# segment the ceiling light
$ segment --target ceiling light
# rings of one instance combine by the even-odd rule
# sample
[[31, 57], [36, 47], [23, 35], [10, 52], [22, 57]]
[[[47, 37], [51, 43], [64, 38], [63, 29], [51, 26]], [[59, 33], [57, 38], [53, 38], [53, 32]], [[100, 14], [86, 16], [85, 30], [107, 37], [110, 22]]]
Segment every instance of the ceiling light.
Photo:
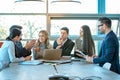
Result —
[[62, 2], [69, 2], [80, 3], [81, 4], [80, 0], [54, 0], [50, 3]]
[[43, 0], [17, 0], [14, 2], [18, 2], [29, 1], [38, 1], [43, 2]]

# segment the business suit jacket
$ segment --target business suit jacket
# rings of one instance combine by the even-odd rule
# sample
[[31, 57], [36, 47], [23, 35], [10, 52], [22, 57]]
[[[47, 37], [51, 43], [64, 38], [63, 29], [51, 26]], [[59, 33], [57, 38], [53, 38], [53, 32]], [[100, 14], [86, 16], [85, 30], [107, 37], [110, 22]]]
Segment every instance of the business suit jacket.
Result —
[[16, 51], [15, 49], [15, 55], [17, 58], [29, 56], [31, 55], [31, 51], [25, 49], [22, 44], [21, 42], [16, 42], [15, 46], [16, 48], [15, 47]]
[[110, 31], [106, 36], [103, 41], [103, 43], [102, 43], [100, 52], [98, 58], [94, 58], [93, 61], [95, 63], [99, 63], [100, 66], [102, 66], [107, 62], [111, 63], [111, 65], [110, 70], [115, 72], [118, 73], [119, 73], [119, 69], [118, 71], [119, 67], [119, 44], [118, 39], [114, 32], [112, 31]]
[[[70, 39], [68, 38], [66, 42], [62, 45], [61, 50], [62, 48], [62, 55], [60, 56], [71, 56], [71, 52], [73, 48], [75, 43]], [[56, 40], [55, 39], [53, 46], [53, 47], [55, 50], [58, 45]]]

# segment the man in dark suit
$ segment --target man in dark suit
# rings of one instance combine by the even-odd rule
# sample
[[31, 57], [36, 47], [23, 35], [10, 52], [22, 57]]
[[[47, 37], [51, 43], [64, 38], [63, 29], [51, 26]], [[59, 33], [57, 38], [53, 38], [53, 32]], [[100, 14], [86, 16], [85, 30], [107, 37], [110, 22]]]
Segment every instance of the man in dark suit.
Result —
[[[15, 55], [17, 58], [29, 56], [31, 55], [31, 50], [34, 45], [36, 41], [37, 40], [32, 39], [34, 40], [29, 41], [31, 42], [25, 43], [27, 44], [23, 47], [22, 43], [21, 42], [21, 41], [15, 43]], [[10, 32], [14, 29], [16, 28], [20, 30], [22, 29], [22, 26], [18, 25], [12, 25], [9, 30], [10, 30]], [[22, 40], [22, 39], [21, 38], [21, 40]]]
[[119, 44], [117, 36], [115, 34], [111, 29], [111, 21], [110, 19], [106, 17], [103, 17], [99, 19], [98, 22], [98, 29], [99, 29], [101, 33], [105, 34], [105, 37], [102, 43], [100, 52], [98, 56], [97, 58], [97, 56], [89, 57], [87, 55], [86, 59], [88, 62], [97, 64], [98, 62], [100, 66], [103, 67], [105, 63], [109, 63], [111, 64], [110, 69], [110, 70], [114, 72], [119, 73]]
[[70, 39], [68, 38], [69, 30], [67, 27], [63, 27], [62, 29], [61, 27], [61, 35], [58, 39], [54, 41], [53, 48], [56, 49], [62, 49], [62, 55], [60, 56], [71, 56], [71, 52], [73, 48], [75, 43]]

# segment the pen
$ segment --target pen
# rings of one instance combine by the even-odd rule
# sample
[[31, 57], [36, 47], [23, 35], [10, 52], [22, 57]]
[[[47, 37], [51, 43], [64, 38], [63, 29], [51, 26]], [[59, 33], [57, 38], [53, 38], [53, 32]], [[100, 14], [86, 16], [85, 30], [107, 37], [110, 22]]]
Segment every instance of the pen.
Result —
[[55, 68], [56, 73], [58, 73], [56, 66], [56, 64], [53, 64], [54, 70]]

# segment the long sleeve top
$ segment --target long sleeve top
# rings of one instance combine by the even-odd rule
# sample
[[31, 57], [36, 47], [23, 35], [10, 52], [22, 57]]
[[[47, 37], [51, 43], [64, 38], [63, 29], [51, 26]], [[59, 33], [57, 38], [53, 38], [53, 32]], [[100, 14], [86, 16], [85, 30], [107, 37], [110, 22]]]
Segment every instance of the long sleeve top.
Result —
[[79, 38], [75, 40], [75, 46], [74, 51], [79, 50], [79, 51], [83, 51], [83, 41]]
[[15, 46], [13, 41], [5, 41], [0, 49], [0, 67], [2, 67], [6, 64], [9, 64], [11, 62], [17, 62], [24, 61], [24, 58], [23, 57], [19, 58], [16, 58], [15, 55]]

